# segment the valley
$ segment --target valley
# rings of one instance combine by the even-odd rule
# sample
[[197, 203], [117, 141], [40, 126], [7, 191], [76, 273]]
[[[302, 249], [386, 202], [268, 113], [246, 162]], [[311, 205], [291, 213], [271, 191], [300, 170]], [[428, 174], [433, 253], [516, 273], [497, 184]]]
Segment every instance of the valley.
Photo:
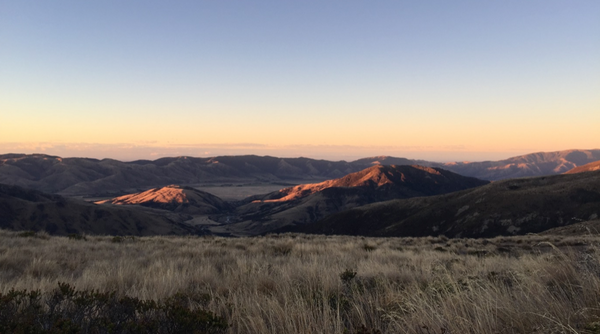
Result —
[[447, 163], [383, 156], [360, 159], [353, 161], [333, 161], [304, 158], [283, 158], [251, 155], [202, 158], [184, 156], [152, 160], [141, 160], [126, 162], [110, 159], [68, 158], [39, 154], [0, 154], [0, 184], [14, 185], [50, 193], [68, 196], [101, 197], [113, 197], [174, 184], [186, 186], [205, 187], [226, 184], [236, 185], [243, 184], [253, 184], [266, 185], [314, 183], [339, 178], [375, 165], [419, 165], [427, 167], [437, 167], [465, 176], [491, 181], [520, 177], [530, 177], [560, 174], [576, 167], [600, 160], [600, 149], [572, 150], [534, 153], [497, 161], [467, 162], [451, 162]]
[[[451, 166], [395, 165], [389, 162], [412, 162], [397, 158], [366, 159], [341, 173], [350, 164], [260, 157], [229, 157], [209, 164], [223, 164], [207, 174], [206, 161], [182, 157], [138, 163], [123, 171], [119, 162], [75, 159], [76, 167], [47, 156], [20, 157], [0, 165], [0, 176], [14, 185], [0, 184], [0, 312], [0, 331], [36, 331], [68, 322], [74, 329], [112, 327], [119, 333], [145, 332], [234, 334], [239, 333], [336, 333], [343, 334], [524, 333], [597, 333], [600, 274], [600, 171], [585, 152], [575, 164], [572, 151], [513, 158], [507, 166], [506, 161], [474, 164], [455, 164], [501, 180], [491, 181], [451, 172]], [[13, 183], [55, 190], [51, 193], [20, 186]]]
[[[451, 237], [467, 236], [471, 237], [524, 234], [594, 219], [599, 215], [600, 196], [597, 166], [600, 150], [571, 150], [531, 154], [494, 162], [452, 163], [439, 164], [422, 160], [388, 157], [363, 158], [352, 162], [251, 156], [233, 156], [209, 158], [181, 157], [129, 162], [16, 154], [2, 155], [0, 161], [0, 180], [13, 185], [2, 188], [3, 228], [41, 230], [64, 235], [70, 233], [108, 233], [116, 235], [179, 234], [246, 236], [286, 232], [388, 236], [420, 236], [441, 234]], [[496, 179], [511, 175], [535, 175], [524, 178], [510, 178], [492, 182], [454, 173], [457, 169], [468, 174], [487, 175], [487, 179]], [[119, 222], [106, 229], [107, 219]], [[36, 188], [54, 191], [40, 192]]]

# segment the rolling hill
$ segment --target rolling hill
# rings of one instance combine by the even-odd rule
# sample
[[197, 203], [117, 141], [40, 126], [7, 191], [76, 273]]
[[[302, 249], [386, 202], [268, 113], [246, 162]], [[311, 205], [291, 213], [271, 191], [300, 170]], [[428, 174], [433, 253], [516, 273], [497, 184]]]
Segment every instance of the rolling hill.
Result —
[[94, 202], [98, 204], [129, 205], [138, 205], [181, 213], [194, 215], [203, 214], [212, 214], [221, 213], [232, 209], [231, 205], [214, 195], [189, 187], [172, 185], [165, 187], [151, 189], [143, 192], [121, 196], [111, 199]]
[[67, 198], [57, 195], [52, 195], [19, 187], [0, 184], [0, 228], [14, 230], [30, 230], [39, 231], [43, 230], [55, 235], [64, 235], [72, 233], [123, 235], [176, 235], [199, 234], [198, 230], [165, 217], [141, 210], [126, 208], [100, 206], [75, 199]]
[[567, 174], [572, 174], [585, 172], [596, 171], [600, 170], [600, 161], [595, 161], [597, 162], [593, 162], [577, 167], [576, 167], [564, 173]]
[[500, 235], [535, 233], [554, 228], [584, 221], [598, 219], [600, 212], [600, 171], [543, 177], [514, 179], [496, 182], [480, 187], [439, 196], [425, 197], [396, 200], [367, 205], [335, 214], [313, 224], [295, 226], [292, 230], [296, 232], [377, 236], [411, 236], [444, 235], [451, 237], [490, 237]]
[[229, 233], [241, 235], [248, 235], [262, 233], [293, 224], [314, 222], [337, 212], [370, 203], [399, 198], [436, 195], [484, 185], [489, 182], [456, 174], [442, 169], [419, 166], [383, 166], [379, 165], [336, 179], [314, 184], [299, 185], [261, 196], [255, 196], [239, 203], [234, 213], [223, 216], [221, 221], [232, 221], [236, 223], [214, 229], [220, 233]]

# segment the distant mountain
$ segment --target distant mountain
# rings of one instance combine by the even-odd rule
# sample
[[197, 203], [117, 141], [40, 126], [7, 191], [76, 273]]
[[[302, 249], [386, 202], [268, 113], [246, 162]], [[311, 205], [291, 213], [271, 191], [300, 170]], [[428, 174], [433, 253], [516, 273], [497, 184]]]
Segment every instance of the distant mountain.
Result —
[[220, 213], [233, 209], [229, 204], [218, 197], [213, 195], [190, 187], [171, 185], [166, 187], [151, 189], [143, 192], [121, 196], [111, 199], [94, 202], [98, 204], [131, 205], [138, 205], [177, 212], [194, 215], [203, 214], [213, 214]]
[[530, 154], [499, 161], [443, 163], [382, 156], [360, 159], [352, 162], [319, 160], [304, 158], [291, 158], [263, 157], [251, 155], [241, 156], [226, 156], [206, 158], [179, 157], [125, 162], [109, 159], [67, 158], [38, 154], [10, 154], [0, 155], [0, 183], [15, 185], [47, 192], [70, 196], [78, 195], [91, 196], [116, 196], [174, 184], [186, 185], [217, 182], [225, 183], [240, 182], [270, 182], [293, 181], [299, 183], [312, 182], [341, 177], [375, 165], [421, 165], [431, 167], [439, 167], [459, 174], [489, 180], [497, 180], [511, 178], [559, 174], [581, 165], [600, 160], [600, 150], [569, 150], [565, 151]]
[[445, 235], [449, 237], [489, 237], [504, 235], [534, 233], [583, 221], [599, 219], [600, 211], [600, 171], [593, 172], [532, 178], [525, 178], [499, 181], [480, 187], [439, 196], [395, 200], [367, 205], [331, 215], [316, 223], [294, 227], [293, 231], [313, 233], [362, 235], [369, 236], [410, 236]]
[[369, 157], [356, 160], [350, 163], [355, 166], [361, 166], [365, 168], [370, 166], [377, 165], [418, 165], [425, 166], [438, 165], [442, 164], [424, 160], [417, 160], [404, 158], [400, 157], [382, 156], [376, 156], [374, 157]]
[[594, 150], [570, 150], [554, 152], [542, 152], [529, 154], [515, 157], [504, 160], [492, 162], [454, 163], [444, 164], [443, 167], [462, 175], [466, 175], [488, 180], [498, 180], [522, 177], [532, 177], [546, 175], [560, 174], [578, 166], [584, 165], [588, 163], [600, 160], [600, 149]]
[[139, 210], [123, 208], [101, 206], [74, 199], [44, 193], [19, 187], [0, 184], [0, 228], [15, 230], [31, 230], [38, 231], [43, 230], [56, 235], [63, 235], [74, 233], [121, 235], [155, 235], [172, 234], [177, 235], [198, 234], [197, 230], [164, 217]]
[[[573, 168], [592, 162], [600, 160], [600, 149], [592, 150], [570, 150], [551, 152], [541, 152], [524, 155], [498, 161], [438, 163], [422, 161], [418, 164], [434, 167], [440, 167], [462, 175], [469, 176], [492, 181], [506, 179], [522, 177], [533, 177], [537, 176], [561, 174]], [[365, 166], [383, 164], [392, 164], [403, 163], [408, 159], [383, 156], [367, 158], [354, 161], [352, 164]]]
[[212, 182], [247, 182], [287, 180], [321, 180], [334, 177], [340, 177], [355, 171], [354, 167], [343, 161], [336, 162], [303, 158], [284, 158], [249, 156], [229, 156], [209, 158], [197, 158], [187, 157], [165, 158], [152, 161], [142, 160], [130, 162], [124, 162], [108, 159], [101, 160], [82, 158], [66, 158], [37, 154], [32, 155], [16, 154], [0, 155], [0, 183], [16, 185], [46, 192], [72, 196], [76, 195], [107, 196], [125, 194], [173, 184], [190, 184]]
[[567, 174], [572, 174], [585, 172], [596, 171], [600, 170], [600, 161], [596, 161], [596, 162], [589, 163], [582, 166], [576, 167], [564, 173]]
[[[364, 170], [336, 179], [314, 184], [308, 184], [287, 188], [265, 195], [250, 198], [237, 207], [234, 214], [227, 214], [226, 219], [237, 222], [226, 227], [229, 232], [235, 234], [255, 234], [262, 233], [291, 224], [314, 222], [331, 214], [369, 203], [384, 201], [392, 199], [436, 195], [484, 185], [490, 182], [459, 175], [442, 169], [419, 166], [374, 166]], [[222, 228], [219, 228], [219, 232], [228, 232]]]

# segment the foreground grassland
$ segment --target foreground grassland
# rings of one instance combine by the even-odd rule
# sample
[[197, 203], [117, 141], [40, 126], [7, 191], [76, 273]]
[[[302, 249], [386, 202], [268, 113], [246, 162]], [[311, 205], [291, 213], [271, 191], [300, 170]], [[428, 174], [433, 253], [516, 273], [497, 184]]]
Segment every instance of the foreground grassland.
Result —
[[600, 333], [600, 238], [595, 236], [560, 237], [551, 235], [485, 239], [329, 237], [321, 236], [289, 235], [231, 239], [212, 237], [155, 237], [127, 238], [106, 236], [52, 237], [42, 234], [0, 231], [0, 293], [5, 296], [12, 290], [37, 290], [49, 295], [63, 282], [79, 291], [116, 292], [117, 296], [160, 302], [184, 295], [193, 309], [204, 310], [226, 321], [228, 327], [219, 330], [225, 333], [421, 333]]

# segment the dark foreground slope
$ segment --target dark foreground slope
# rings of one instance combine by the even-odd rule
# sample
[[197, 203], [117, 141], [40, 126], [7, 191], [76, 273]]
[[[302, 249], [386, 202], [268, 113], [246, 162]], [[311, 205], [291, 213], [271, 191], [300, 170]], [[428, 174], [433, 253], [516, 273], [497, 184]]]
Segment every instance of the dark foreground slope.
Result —
[[337, 212], [366, 204], [400, 198], [437, 195], [484, 185], [490, 182], [459, 175], [442, 169], [419, 166], [373, 166], [357, 173], [353, 173], [341, 178], [314, 184], [308, 184], [287, 188], [262, 196], [255, 196], [236, 208], [235, 217], [227, 215], [226, 219], [236, 219], [238, 223], [228, 226], [229, 230], [244, 234], [256, 234], [266, 232], [292, 224], [299, 224], [315, 222]]
[[174, 185], [164, 187], [151, 189], [143, 192], [121, 196], [111, 199], [94, 202], [98, 204], [131, 205], [138, 205], [165, 210], [194, 215], [203, 214], [216, 214], [233, 209], [228, 203], [218, 197], [206, 192], [189, 187]]
[[196, 230], [167, 218], [139, 210], [95, 205], [79, 200], [66, 198], [58, 195], [51, 195], [40, 192], [19, 187], [0, 184], [0, 229], [45, 231], [57, 235], [76, 233], [122, 235], [157, 235], [168, 234], [177, 235], [196, 234]]
[[517, 179], [495, 182], [485, 186], [440, 196], [416, 198], [383, 202], [364, 206], [332, 215], [316, 223], [302, 226], [296, 226], [293, 230], [298, 232], [376, 236], [408, 236], [445, 235], [451, 237], [490, 237], [500, 235], [522, 234], [541, 231], [582, 221], [597, 219], [600, 214], [600, 171], [579, 174]]

